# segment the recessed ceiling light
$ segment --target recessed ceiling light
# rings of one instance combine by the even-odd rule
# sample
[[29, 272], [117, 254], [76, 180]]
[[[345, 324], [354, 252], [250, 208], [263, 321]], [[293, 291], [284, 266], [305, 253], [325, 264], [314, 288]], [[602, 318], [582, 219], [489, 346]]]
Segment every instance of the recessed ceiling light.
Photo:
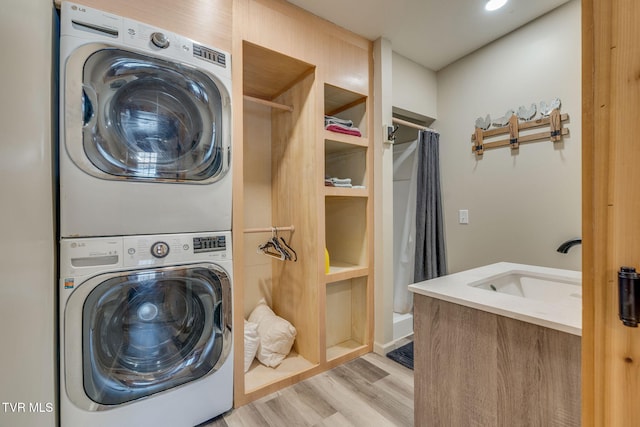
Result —
[[508, 0], [488, 0], [484, 8], [488, 11], [494, 11], [502, 7], [506, 4]]

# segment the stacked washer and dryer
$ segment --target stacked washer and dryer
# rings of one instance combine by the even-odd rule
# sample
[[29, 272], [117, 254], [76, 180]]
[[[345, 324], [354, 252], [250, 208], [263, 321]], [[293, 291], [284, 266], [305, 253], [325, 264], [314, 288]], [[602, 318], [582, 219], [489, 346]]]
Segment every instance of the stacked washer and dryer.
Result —
[[62, 427], [136, 426], [195, 426], [231, 408], [233, 392], [231, 204], [231, 75], [229, 54], [153, 26], [65, 1], [61, 8], [60, 71], [61, 116], [59, 162], [60, 184], [59, 322], [60, 332], [60, 414]]

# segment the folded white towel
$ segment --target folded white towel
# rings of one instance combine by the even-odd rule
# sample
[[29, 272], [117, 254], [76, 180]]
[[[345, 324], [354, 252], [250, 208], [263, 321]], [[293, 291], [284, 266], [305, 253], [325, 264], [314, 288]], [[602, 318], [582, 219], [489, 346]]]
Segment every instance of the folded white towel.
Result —
[[332, 177], [334, 178], [330, 178], [330, 183], [331, 181], [334, 185], [343, 184], [351, 184], [351, 178], [342, 178]]

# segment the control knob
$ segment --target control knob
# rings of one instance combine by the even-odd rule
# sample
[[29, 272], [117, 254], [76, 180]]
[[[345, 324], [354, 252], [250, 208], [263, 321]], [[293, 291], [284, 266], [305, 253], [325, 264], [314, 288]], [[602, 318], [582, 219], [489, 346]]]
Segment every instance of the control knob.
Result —
[[157, 47], [163, 49], [167, 49], [165, 48], [169, 47], [170, 43], [169, 39], [161, 32], [155, 32], [151, 34], [151, 42]]
[[163, 258], [167, 256], [169, 252], [170, 249], [168, 244], [164, 242], [160, 241], [155, 243], [151, 246], [151, 253], [154, 257], [159, 258]]

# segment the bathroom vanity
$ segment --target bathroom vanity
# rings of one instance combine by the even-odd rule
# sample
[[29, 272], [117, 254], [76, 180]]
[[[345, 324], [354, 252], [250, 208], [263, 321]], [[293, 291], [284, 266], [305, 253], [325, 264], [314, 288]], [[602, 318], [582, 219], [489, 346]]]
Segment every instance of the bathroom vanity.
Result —
[[580, 343], [581, 288], [579, 272], [507, 263], [499, 263], [410, 285], [410, 289], [414, 294], [414, 312], [415, 426], [458, 425], [500, 426], [529, 425], [552, 426], [580, 426]]

